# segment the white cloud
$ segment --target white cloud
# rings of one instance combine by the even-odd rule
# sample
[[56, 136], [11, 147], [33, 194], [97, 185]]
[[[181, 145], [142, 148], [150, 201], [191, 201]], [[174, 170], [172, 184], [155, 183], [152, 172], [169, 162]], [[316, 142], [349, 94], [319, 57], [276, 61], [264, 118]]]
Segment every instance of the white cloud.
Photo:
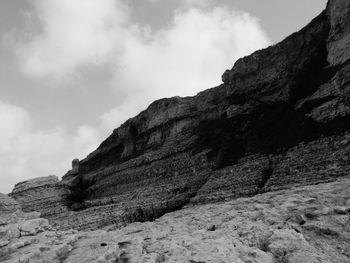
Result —
[[229, 11], [223, 8], [216, 8], [210, 12], [193, 8], [183, 12], [177, 13], [172, 24], [167, 28], [149, 34], [146, 42], [139, 38], [128, 42], [128, 46], [120, 58], [119, 70], [116, 70], [116, 81], [119, 87], [124, 87], [129, 90], [142, 91], [145, 95], [156, 92], [158, 96], [189, 95], [209, 87], [219, 84], [221, 75], [226, 68], [230, 67], [235, 60], [269, 44], [266, 36], [259, 26], [258, 21], [247, 14]]
[[[181, 5], [183, 5], [189, 7], [197, 6], [204, 7], [208, 6], [211, 2], [214, 2], [214, 0], [168, 0], [169, 2], [172, 1], [176, 1]], [[150, 2], [154, 4], [159, 2], [162, 1], [167, 1], [165, 0], [147, 0]]]
[[148, 94], [156, 93], [156, 96], [185, 95], [191, 94], [219, 83], [221, 75], [225, 68], [231, 67], [235, 60], [269, 44], [269, 40], [261, 28], [257, 19], [246, 13], [239, 12], [222, 7], [212, 8], [208, 10], [198, 7], [198, 1], [206, 6], [208, 1], [188, 0], [181, 0], [191, 6], [197, 6], [177, 10], [174, 14], [173, 21], [165, 28], [153, 32], [149, 27], [136, 24], [130, 20], [130, 10], [122, 0], [35, 0], [33, 17], [37, 17], [42, 29], [40, 33], [32, 36], [29, 40], [17, 45], [17, 53], [24, 72], [30, 76], [37, 78], [50, 77], [60, 81], [74, 78], [82, 67], [98, 66], [108, 64], [115, 70], [116, 88], [126, 90], [127, 94], [138, 91]]
[[210, 4], [210, 0], [181, 0], [185, 5], [190, 6], [199, 6], [204, 7], [209, 5]]
[[80, 157], [86, 155], [97, 147], [101, 139], [97, 130], [88, 126], [83, 126], [79, 127], [75, 135], [71, 135], [63, 127], [58, 127], [48, 130], [41, 130], [35, 127], [35, 123], [27, 111], [19, 107], [6, 103], [0, 101], [0, 118], [2, 123], [0, 127], [0, 175], [1, 181], [0, 188], [0, 192], [9, 192], [15, 184], [25, 179], [53, 174], [61, 176], [70, 168], [70, 163], [73, 158]]
[[53, 77], [57, 80], [66, 80], [75, 76], [78, 68], [85, 65], [96, 66], [109, 62], [110, 57], [118, 46], [118, 39], [123, 39], [124, 31], [121, 26], [128, 22], [128, 11], [126, 6], [121, 4], [120, 1], [110, 0], [97, 1], [93, 0], [33, 0], [34, 13], [31, 17], [35, 17], [41, 28], [41, 34], [31, 36], [30, 41], [24, 44], [17, 44], [17, 54], [20, 59], [22, 70], [30, 76], [41, 78], [44, 77]]

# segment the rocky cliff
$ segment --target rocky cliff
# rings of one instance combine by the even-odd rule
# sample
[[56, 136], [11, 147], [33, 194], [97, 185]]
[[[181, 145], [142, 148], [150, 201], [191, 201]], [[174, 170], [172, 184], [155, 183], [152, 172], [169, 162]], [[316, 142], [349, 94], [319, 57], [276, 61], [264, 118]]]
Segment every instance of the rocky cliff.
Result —
[[20, 204], [23, 211], [25, 212], [36, 211], [40, 211], [42, 216], [46, 216], [47, 217], [67, 211], [67, 198], [69, 194], [69, 190], [60, 183], [57, 176], [49, 176], [47, 177], [42, 177], [22, 182], [16, 184], [10, 196], [14, 197]]
[[[97, 228], [113, 224], [120, 226], [129, 222], [152, 220], [170, 211], [176, 210], [184, 206], [230, 199], [300, 185], [331, 181], [338, 177], [348, 175], [350, 167], [350, 99], [350, 2], [346, 0], [330, 0], [325, 11], [304, 28], [277, 44], [238, 60], [232, 68], [222, 75], [223, 84], [204, 91], [193, 97], [160, 99], [151, 104], [147, 109], [118, 128], [93, 152], [78, 163], [75, 159], [74, 169], [66, 174], [61, 182], [56, 182], [47, 188], [61, 189], [59, 203], [69, 207], [45, 215], [63, 228], [73, 227], [82, 229]], [[44, 212], [57, 201], [48, 197], [47, 201], [27, 202], [21, 193], [38, 189], [34, 186], [28, 186], [25, 191], [18, 185], [11, 195], [23, 205], [27, 211], [38, 210]], [[69, 189], [69, 195], [62, 189]]]

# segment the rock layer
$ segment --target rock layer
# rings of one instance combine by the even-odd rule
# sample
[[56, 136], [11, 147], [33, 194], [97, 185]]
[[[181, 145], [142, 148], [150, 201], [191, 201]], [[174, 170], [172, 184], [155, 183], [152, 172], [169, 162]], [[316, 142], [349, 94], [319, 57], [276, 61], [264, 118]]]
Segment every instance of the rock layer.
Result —
[[42, 177], [29, 180], [16, 184], [13, 190], [10, 195], [19, 202], [24, 212], [28, 212], [35, 211], [41, 212], [41, 215], [47, 217], [65, 212], [67, 209], [67, 198], [69, 191], [65, 186], [60, 183], [57, 176], [50, 176], [46, 177]]
[[[45, 200], [34, 198], [27, 202], [26, 195], [37, 196], [37, 187], [29, 186], [24, 190], [14, 190], [12, 196], [17, 199], [26, 211], [39, 209], [53, 222], [65, 228], [94, 229], [112, 224], [123, 225], [130, 222], [152, 220], [167, 212], [178, 209], [189, 203], [194, 204], [212, 202], [257, 194], [268, 191], [282, 189], [297, 185], [311, 184], [334, 180], [338, 177], [346, 175], [349, 171], [350, 83], [349, 41], [350, 37], [350, 6], [348, 0], [330, 0], [326, 10], [300, 31], [290, 36], [278, 44], [256, 52], [237, 61], [232, 68], [222, 75], [223, 85], [203, 91], [193, 97], [176, 97], [155, 101], [147, 109], [118, 128], [93, 152], [63, 177], [62, 183], [48, 183], [49, 187], [39, 187], [41, 196], [45, 196], [45, 192], [56, 193]], [[52, 205], [61, 201], [69, 206], [69, 210], [54, 210]], [[69, 188], [70, 194], [66, 196], [66, 192], [65, 187]]]

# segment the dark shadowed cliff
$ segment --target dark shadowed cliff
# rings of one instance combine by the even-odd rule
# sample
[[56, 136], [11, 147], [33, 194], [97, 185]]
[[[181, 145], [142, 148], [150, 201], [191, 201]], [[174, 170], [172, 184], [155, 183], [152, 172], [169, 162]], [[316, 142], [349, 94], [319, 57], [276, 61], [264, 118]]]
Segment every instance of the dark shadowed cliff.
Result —
[[[204, 91], [193, 97], [162, 99], [154, 102], [145, 110], [116, 129], [99, 147], [64, 176], [61, 183], [35, 184], [27, 182], [17, 185], [11, 195], [21, 204], [25, 211], [41, 210], [50, 220], [65, 228], [97, 228], [112, 224], [121, 225], [134, 221], [152, 220], [167, 212], [179, 209], [186, 205], [214, 202], [300, 185], [331, 181], [338, 177], [347, 175], [350, 168], [350, 0], [330, 0], [326, 9], [306, 27], [277, 44], [238, 60], [232, 68], [223, 74], [221, 85]], [[44, 192], [52, 199], [41, 199]]]

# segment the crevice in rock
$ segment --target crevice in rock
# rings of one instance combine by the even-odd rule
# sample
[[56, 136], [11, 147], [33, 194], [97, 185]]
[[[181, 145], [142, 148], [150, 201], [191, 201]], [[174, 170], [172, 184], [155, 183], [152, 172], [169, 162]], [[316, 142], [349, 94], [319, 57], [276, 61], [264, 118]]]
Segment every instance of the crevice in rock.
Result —
[[122, 226], [126, 225], [133, 222], [151, 222], [164, 215], [168, 213], [180, 210], [191, 200], [187, 198], [182, 200], [182, 199], [167, 201], [165, 205], [159, 205], [153, 204], [149, 206], [128, 207], [124, 209], [122, 220]]
[[75, 179], [71, 185], [69, 187], [70, 193], [67, 198], [67, 200], [68, 208], [74, 211], [81, 210], [85, 208], [84, 203], [88, 195], [88, 189], [92, 184], [92, 183], [84, 179], [82, 174], [79, 174]]
[[253, 195], [259, 194], [265, 192], [265, 188], [268, 184], [272, 176], [275, 169], [279, 162], [279, 160], [274, 160], [270, 158], [268, 161], [268, 165], [261, 170], [261, 176], [260, 180], [257, 184], [257, 188], [258, 188], [255, 194]]
[[262, 175], [261, 181], [259, 182], [258, 186], [259, 190], [262, 190], [268, 182], [272, 175], [274, 170], [274, 168], [270, 167], [269, 168], [263, 169], [261, 173]]

